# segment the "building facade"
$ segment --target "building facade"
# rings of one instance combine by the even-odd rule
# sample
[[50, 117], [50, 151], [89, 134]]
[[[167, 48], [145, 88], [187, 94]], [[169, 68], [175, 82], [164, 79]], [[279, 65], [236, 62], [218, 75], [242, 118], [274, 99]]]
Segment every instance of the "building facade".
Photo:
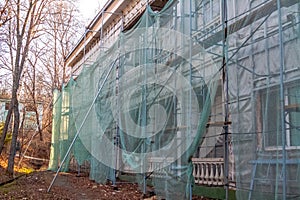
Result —
[[[300, 94], [299, 67], [300, 5], [298, 0], [253, 0], [245, 1], [229, 0], [225, 1], [215, 0], [167, 1], [160, 0], [146, 1], [112, 1], [107, 3], [86, 29], [85, 33], [66, 59], [66, 65], [73, 68], [73, 79], [69, 82], [61, 99], [69, 110], [60, 113], [72, 113], [72, 116], [62, 115], [60, 124], [68, 123], [56, 131], [66, 134], [71, 126], [70, 121], [74, 121], [73, 136], [66, 139], [76, 138], [76, 133], [81, 134], [80, 140], [87, 151], [78, 159], [83, 161], [82, 157], [88, 158], [91, 165], [92, 179], [101, 181], [117, 171], [129, 173], [139, 171], [146, 177], [151, 177], [157, 186], [156, 193], [170, 199], [179, 195], [174, 191], [169, 191], [168, 187], [176, 187], [184, 194], [181, 198], [187, 198], [192, 174], [195, 184], [222, 186], [234, 188], [238, 199], [287, 198], [298, 198], [300, 185], [299, 148], [299, 112]], [[106, 166], [115, 166], [113, 172], [100, 164], [99, 156]], [[158, 154], [152, 153], [167, 148], [169, 154]], [[108, 142], [94, 142], [99, 138], [108, 137]], [[100, 154], [106, 154], [116, 159], [105, 160]], [[106, 150], [99, 153], [97, 148], [92, 147], [105, 146]], [[134, 157], [142, 152], [145, 157]], [[78, 152], [80, 148], [75, 145], [74, 152]], [[99, 170], [105, 171], [107, 175], [99, 174]], [[167, 146], [172, 143], [176, 149]], [[115, 144], [109, 148], [110, 142]]]

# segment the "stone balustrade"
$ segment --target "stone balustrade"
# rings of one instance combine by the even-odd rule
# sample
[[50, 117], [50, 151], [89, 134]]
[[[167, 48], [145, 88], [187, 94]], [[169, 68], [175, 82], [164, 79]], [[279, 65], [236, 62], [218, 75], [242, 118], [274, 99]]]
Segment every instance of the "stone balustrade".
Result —
[[206, 185], [212, 185], [219, 186], [224, 185], [224, 162], [223, 158], [192, 158], [193, 166], [193, 175], [195, 179], [195, 183], [197, 184]]
[[[193, 174], [195, 181], [196, 184], [212, 186], [223, 186], [224, 184], [224, 159], [222, 158], [192, 158], [193, 168]], [[154, 177], [163, 178], [168, 175], [168, 171], [172, 171], [171, 163], [175, 162], [174, 161], [174, 158], [153, 157], [148, 159], [148, 172], [150, 177]], [[128, 172], [132, 171], [128, 169], [124, 171]]]

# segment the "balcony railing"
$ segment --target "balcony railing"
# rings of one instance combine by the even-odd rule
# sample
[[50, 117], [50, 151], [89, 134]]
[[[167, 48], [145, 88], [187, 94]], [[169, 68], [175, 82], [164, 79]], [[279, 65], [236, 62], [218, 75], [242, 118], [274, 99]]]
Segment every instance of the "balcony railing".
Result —
[[223, 158], [192, 158], [193, 166], [193, 174], [195, 181], [196, 184], [209, 185], [219, 186], [224, 185], [224, 162]]
[[[224, 184], [224, 159], [222, 158], [192, 158], [193, 166], [193, 174], [195, 181], [196, 184], [206, 185], [213, 186], [223, 186]], [[177, 170], [173, 168], [172, 169], [171, 163], [175, 161], [174, 160], [173, 158], [167, 158], [153, 157], [149, 159], [149, 167], [148, 172], [150, 173], [149, 176], [152, 177], [162, 178], [168, 175], [168, 171]], [[128, 173], [132, 173], [134, 171], [131, 171], [129, 165], [122, 170]]]

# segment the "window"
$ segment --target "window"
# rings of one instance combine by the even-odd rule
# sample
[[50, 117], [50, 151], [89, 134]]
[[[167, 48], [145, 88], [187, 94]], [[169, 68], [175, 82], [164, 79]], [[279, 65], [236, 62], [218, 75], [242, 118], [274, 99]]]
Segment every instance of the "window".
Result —
[[205, 26], [214, 22], [217, 20], [219, 21], [221, 12], [220, 9], [220, 0], [202, 0], [199, 5], [196, 5], [196, 10], [199, 16], [199, 23]]
[[284, 99], [284, 124], [282, 125], [282, 121], [280, 105], [280, 92], [279, 85], [273, 88], [269, 88], [261, 92], [260, 98], [261, 120], [258, 124], [262, 133], [263, 144], [265, 149], [280, 148], [282, 145], [282, 127], [283, 125], [286, 131], [286, 147], [292, 149], [296, 148], [300, 148], [300, 86], [295, 84], [290, 84], [285, 86]]
[[288, 89], [288, 95], [289, 93], [288, 100], [288, 106], [286, 106], [286, 117], [285, 121], [286, 121], [289, 139], [289, 143], [286, 145], [291, 146], [300, 146], [300, 88], [299, 86], [297, 87], [292, 87]]

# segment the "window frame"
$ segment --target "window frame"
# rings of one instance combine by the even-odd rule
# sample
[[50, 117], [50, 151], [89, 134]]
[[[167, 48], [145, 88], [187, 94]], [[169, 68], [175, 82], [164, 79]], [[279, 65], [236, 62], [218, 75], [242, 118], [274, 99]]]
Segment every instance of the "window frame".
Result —
[[[259, 134], [258, 139], [258, 146], [264, 150], [267, 151], [273, 151], [282, 150], [282, 145], [277, 146], [275, 145], [271, 145], [267, 144], [267, 140], [269, 139], [265, 137], [271, 137], [271, 136], [267, 134], [269, 130], [264, 130], [264, 119], [265, 117], [263, 116], [265, 111], [264, 101], [266, 100], [266, 96], [268, 95], [268, 92], [276, 92], [278, 95], [278, 99], [279, 97], [279, 85], [274, 86], [269, 88], [265, 88], [258, 91], [259, 98], [256, 99], [258, 113], [260, 115], [257, 120], [256, 129], [257, 130]], [[300, 144], [296, 145], [292, 145], [291, 139], [292, 137], [292, 133], [289, 119], [290, 119], [293, 112], [295, 112], [300, 113], [300, 101], [296, 103], [291, 103], [290, 100], [290, 94], [291, 96], [290, 90], [296, 87], [299, 87], [299, 80], [294, 82], [285, 84], [284, 92], [285, 110], [285, 124], [284, 124], [286, 132], [286, 144], [285, 149], [288, 150], [299, 150], [300, 148]], [[277, 106], [278, 107], [276, 110], [280, 111], [279, 105], [279, 101]], [[271, 96], [272, 99], [275, 96]], [[265, 95], [265, 98], [262, 97]], [[280, 112], [277, 113], [280, 114]], [[281, 121], [281, 119], [278, 120]]]
[[[200, 18], [201, 22], [199, 24], [200, 26], [205, 28], [206, 29], [207, 29], [216, 24], [220, 24], [222, 15], [221, 10], [221, 1], [219, 0], [204, 0], [198, 5], [196, 5], [198, 12], [200, 12], [198, 15], [197, 20], [199, 20]], [[218, 11], [214, 12], [214, 8], [215, 8], [214, 2], [218, 2], [215, 4], [218, 4]], [[209, 3], [209, 9], [206, 9], [206, 5], [208, 5]]]

